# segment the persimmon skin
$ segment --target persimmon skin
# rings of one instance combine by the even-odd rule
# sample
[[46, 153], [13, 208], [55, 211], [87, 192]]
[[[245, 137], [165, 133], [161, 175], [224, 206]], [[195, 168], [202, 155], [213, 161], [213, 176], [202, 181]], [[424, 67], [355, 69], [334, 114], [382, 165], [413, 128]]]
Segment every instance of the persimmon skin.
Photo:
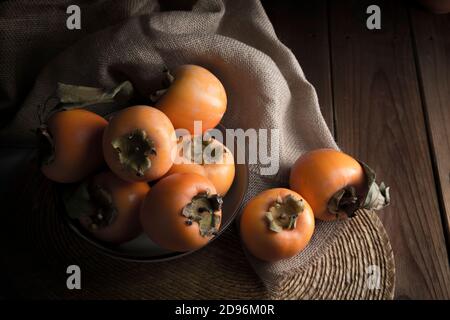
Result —
[[102, 149], [102, 138], [103, 132], [108, 123], [104, 118], [92, 112], [81, 109], [74, 109], [72, 110], [61, 111], [52, 115], [47, 122], [47, 129], [52, 137], [54, 144], [54, 161], [49, 164], [42, 164], [41, 169], [42, 173], [50, 180], [61, 183], [71, 183], [81, 181], [99, 168], [104, 164]]
[[185, 206], [190, 203], [193, 197], [208, 190], [212, 194], [216, 193], [215, 187], [209, 180], [202, 176], [190, 173], [177, 173], [164, 178], [159, 181], [154, 185], [144, 201], [141, 211], [140, 219], [144, 231], [152, 241], [163, 248], [174, 251], [183, 252], [199, 249], [208, 243], [213, 237], [201, 236], [198, 223], [194, 222], [190, 225], [186, 225], [186, 217], [182, 216], [182, 211]]
[[[150, 106], [140, 105], [124, 108], [114, 116], [110, 121], [103, 134], [103, 152], [106, 162], [111, 170], [120, 178], [127, 181], [151, 181], [162, 177], [170, 168], [173, 162], [172, 155], [172, 151], [176, 146], [176, 138], [173, 126], [168, 118], [159, 110]], [[138, 176], [133, 172], [124, 167], [120, 162], [118, 154], [111, 144], [114, 139], [128, 134], [137, 129], [144, 130], [149, 138], [155, 143], [156, 155], [150, 155], [151, 166], [142, 176]]]
[[207, 178], [212, 182], [215, 187], [218, 194], [222, 196], [226, 195], [234, 180], [235, 172], [234, 158], [230, 150], [229, 150], [222, 144], [218, 141], [214, 139], [213, 143], [220, 145], [227, 152], [223, 152], [223, 160], [219, 163], [202, 163], [202, 164], [193, 162], [189, 163], [174, 163], [166, 175], [167, 176], [177, 173], [193, 173], [198, 174]]
[[308, 202], [313, 210], [315, 218], [326, 221], [334, 220], [345, 217], [345, 212], [337, 216], [328, 211], [328, 204], [333, 195], [338, 191], [348, 186], [354, 186], [358, 194], [363, 193], [366, 181], [364, 170], [356, 160], [343, 152], [332, 149], [318, 149], [309, 152], [301, 156], [291, 168], [289, 185], [291, 189], [301, 194]]
[[215, 127], [221, 120], [226, 110], [227, 102], [227, 98], [225, 90], [220, 80], [209, 71], [202, 67], [194, 65], [184, 65], [177, 68], [173, 74], [175, 79], [167, 91], [159, 100], [155, 105], [167, 115], [174, 125], [175, 129], [184, 128], [194, 135], [194, 121], [202, 121], [202, 132]]
[[307, 201], [304, 201], [304, 211], [298, 215], [296, 226], [293, 230], [284, 229], [280, 232], [275, 232], [270, 230], [265, 214], [278, 197], [283, 198], [289, 194], [299, 200], [303, 199], [300, 195], [291, 190], [283, 188], [273, 188], [262, 192], [253, 198], [248, 202], [243, 210], [240, 222], [240, 232], [242, 241], [251, 254], [264, 261], [273, 262], [292, 257], [304, 249], [308, 244], [313, 234], [315, 226], [314, 214]]
[[98, 239], [109, 243], [120, 244], [131, 240], [137, 237], [142, 231], [139, 218], [141, 205], [145, 197], [150, 190], [149, 185], [145, 182], [127, 182], [117, 177], [111, 172], [103, 172], [93, 177], [92, 183], [101, 187], [107, 191], [111, 195], [113, 204], [117, 210], [117, 214], [110, 225], [96, 229], [90, 228], [90, 222], [88, 217], [81, 217], [80, 222], [84, 228], [90, 232]]

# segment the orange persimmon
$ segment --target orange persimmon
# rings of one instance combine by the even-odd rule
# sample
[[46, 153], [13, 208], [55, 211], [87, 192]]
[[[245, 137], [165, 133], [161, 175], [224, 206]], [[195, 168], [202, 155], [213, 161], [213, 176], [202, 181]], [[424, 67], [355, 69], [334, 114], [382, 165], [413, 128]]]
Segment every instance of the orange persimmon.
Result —
[[174, 129], [172, 124], [165, 114], [159, 110], [148, 106], [140, 105], [123, 109], [113, 117], [104, 132], [103, 139], [103, 151], [106, 162], [112, 171], [121, 178], [128, 181], [149, 181], [157, 179], [165, 175], [172, 165], [172, 153], [176, 146], [176, 138]]
[[314, 215], [310, 206], [300, 195], [291, 190], [283, 188], [274, 188], [262, 192], [250, 200], [243, 210], [240, 222], [240, 227], [241, 239], [248, 250], [256, 257], [262, 260], [272, 262], [292, 257], [296, 255], [306, 247], [310, 240], [313, 234], [315, 225]]
[[383, 183], [378, 186], [375, 182], [375, 173], [366, 165], [359, 162], [350, 156], [340, 151], [332, 149], [317, 149], [300, 156], [291, 169], [290, 176], [290, 188], [299, 193], [306, 199], [311, 206], [316, 218], [322, 220], [331, 220], [354, 216], [356, 211], [361, 208], [374, 209], [380, 209], [389, 203], [389, 189]]
[[227, 102], [227, 98], [225, 90], [219, 79], [207, 69], [196, 65], [183, 65], [174, 70], [172, 84], [157, 102], [156, 107], [161, 110], [167, 115], [174, 125], [175, 129], [184, 128], [194, 135], [194, 121], [201, 121], [202, 125], [202, 132], [215, 127], [221, 120], [226, 110]]
[[[80, 215], [79, 220], [82, 226], [100, 240], [107, 242], [118, 244], [131, 240], [139, 235], [142, 231], [139, 218], [140, 210], [143, 201], [150, 188], [146, 182], [128, 182], [120, 179], [111, 172], [102, 172], [92, 178], [86, 186], [86, 191], [89, 195], [89, 206], [91, 209], [89, 213], [83, 212], [79, 212]], [[71, 208], [78, 211], [80, 207], [86, 208], [86, 204]]]
[[108, 123], [104, 118], [92, 112], [81, 109], [67, 110], [59, 111], [50, 116], [46, 124], [41, 125], [38, 131], [39, 138], [41, 143], [40, 148], [41, 158], [41, 171], [50, 180], [61, 183], [70, 183], [81, 181], [96, 170], [104, 163], [102, 151], [102, 135], [104, 130]]
[[[179, 153], [173, 165], [166, 175], [167, 176], [176, 173], [195, 173], [203, 176], [207, 178], [212, 182], [216, 189], [217, 193], [223, 196], [227, 193], [233, 183], [235, 172], [234, 157], [230, 150], [218, 140], [212, 138], [206, 141], [200, 141], [195, 138], [191, 138], [186, 145], [180, 141], [179, 148]], [[194, 145], [198, 143], [199, 147], [195, 149]], [[183, 149], [187, 146], [188, 150]]]
[[198, 249], [208, 243], [217, 233], [221, 224], [222, 210], [222, 198], [216, 192], [214, 185], [205, 177], [190, 173], [177, 173], [164, 178], [157, 182], [147, 196], [143, 204], [140, 217], [144, 232], [148, 235], [150, 239], [163, 248], [175, 251], [182, 252]]

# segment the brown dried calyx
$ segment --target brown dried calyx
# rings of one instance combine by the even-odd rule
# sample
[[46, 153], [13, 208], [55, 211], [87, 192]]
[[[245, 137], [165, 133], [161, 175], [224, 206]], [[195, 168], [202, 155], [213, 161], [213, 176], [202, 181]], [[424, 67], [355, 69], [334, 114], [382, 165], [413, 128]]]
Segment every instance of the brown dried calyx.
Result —
[[[203, 164], [209, 164], [216, 163], [217, 159], [220, 164], [223, 160], [223, 154], [227, 152], [225, 147], [219, 143], [215, 143], [215, 138], [211, 137], [207, 140], [202, 140], [202, 138], [194, 137], [190, 142], [190, 161], [194, 163]], [[201, 146], [198, 145], [201, 144]]]
[[166, 93], [173, 82], [174, 82], [175, 78], [167, 67], [163, 68], [164, 77], [162, 83], [162, 89], [160, 89], [150, 95], [150, 100], [154, 103], [155, 103]]
[[101, 186], [93, 183], [83, 182], [72, 192], [66, 192], [63, 199], [67, 211], [70, 217], [74, 219], [79, 219], [87, 216], [90, 222], [89, 227], [94, 230], [111, 225], [117, 215], [117, 210], [113, 202], [111, 194]]
[[221, 220], [221, 215], [220, 211], [223, 204], [223, 200], [221, 196], [216, 194], [210, 195], [208, 191], [204, 193], [200, 193], [192, 198], [191, 202], [184, 207], [182, 211], [182, 215], [187, 218], [186, 225], [189, 226], [194, 222], [198, 223], [201, 236], [206, 237], [217, 235]]
[[362, 162], [359, 162], [363, 169], [366, 177], [365, 194], [358, 194], [356, 188], [353, 186], [348, 186], [336, 192], [331, 198], [328, 203], [328, 210], [331, 214], [335, 214], [338, 219], [341, 213], [345, 214], [350, 218], [355, 217], [358, 209], [379, 210], [390, 204], [390, 198], [389, 187], [382, 182], [378, 185], [376, 182], [376, 174], [368, 165]]
[[156, 150], [154, 146], [154, 142], [148, 137], [146, 131], [141, 129], [137, 129], [129, 133], [114, 139], [111, 143], [119, 157], [120, 162], [126, 169], [131, 171], [138, 176], [143, 176], [146, 170], [148, 170], [151, 166], [151, 161], [149, 158], [150, 155], [157, 155]]
[[42, 124], [37, 128], [36, 132], [38, 139], [38, 163], [41, 165], [48, 165], [52, 163], [55, 159], [55, 144], [52, 136], [48, 129], [47, 125]]
[[293, 196], [289, 194], [283, 198], [279, 196], [275, 202], [269, 207], [269, 211], [264, 214], [268, 222], [270, 230], [276, 232], [280, 232], [284, 230], [291, 230], [295, 228], [298, 215], [304, 211], [304, 204], [303, 199], [297, 199]]

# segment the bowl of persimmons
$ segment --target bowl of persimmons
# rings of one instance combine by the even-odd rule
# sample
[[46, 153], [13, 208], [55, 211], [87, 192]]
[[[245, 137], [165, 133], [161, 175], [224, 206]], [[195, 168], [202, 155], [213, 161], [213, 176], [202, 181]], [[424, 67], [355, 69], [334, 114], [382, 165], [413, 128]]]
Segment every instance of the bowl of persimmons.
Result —
[[[60, 89], [62, 102], [71, 102], [71, 108], [58, 108], [48, 114], [37, 131], [39, 138], [41, 171], [49, 179], [58, 184], [66, 220], [71, 228], [81, 237], [107, 254], [119, 258], [144, 261], [158, 261], [173, 258], [197, 250], [219, 236], [233, 220], [240, 208], [247, 186], [247, 166], [235, 164], [234, 155], [226, 146], [226, 141], [216, 138], [211, 128], [224, 134], [224, 127], [219, 124], [226, 110], [227, 98], [223, 85], [212, 73], [203, 67], [192, 65], [182, 65], [169, 75], [171, 84], [164, 90], [158, 92], [159, 97], [153, 105], [131, 105], [104, 117], [83, 107], [91, 100], [100, 102], [111, 93], [99, 92], [97, 88], [63, 85]], [[195, 131], [194, 123], [200, 123], [199, 132]]]
[[[227, 97], [224, 86], [216, 76], [205, 68], [194, 65], [181, 65], [172, 74], [167, 73], [168, 85], [151, 97], [154, 103], [127, 106], [105, 118], [83, 107], [96, 102], [110, 102], [117, 91], [102, 92], [95, 88], [65, 85], [60, 87], [60, 103], [69, 102], [71, 107], [56, 108], [45, 117], [37, 131], [40, 143], [40, 169], [49, 180], [58, 183], [66, 220], [71, 228], [80, 236], [106, 254], [119, 258], [140, 261], [159, 261], [178, 257], [202, 248], [222, 233], [239, 213], [247, 189], [248, 175], [246, 164], [236, 164], [234, 153], [228, 149], [220, 122], [227, 108]], [[323, 149], [303, 154], [291, 169], [290, 189], [278, 188], [264, 191], [249, 201], [243, 209], [239, 223], [242, 241], [250, 253], [261, 260], [274, 261], [291, 257], [305, 248], [313, 235], [316, 219], [329, 220], [351, 217], [361, 208], [378, 209], [389, 203], [388, 187], [375, 185], [375, 174], [368, 166], [337, 150]]]

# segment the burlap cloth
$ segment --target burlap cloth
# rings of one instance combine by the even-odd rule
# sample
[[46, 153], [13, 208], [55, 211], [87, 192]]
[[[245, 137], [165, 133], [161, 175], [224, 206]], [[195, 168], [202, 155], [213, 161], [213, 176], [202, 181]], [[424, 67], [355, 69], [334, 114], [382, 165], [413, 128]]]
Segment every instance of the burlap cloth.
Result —
[[[302, 152], [321, 147], [337, 147], [321, 115], [315, 90], [307, 81], [294, 55], [278, 40], [271, 24], [260, 3], [255, 0], [200, 0], [180, 7], [172, 1], [163, 8], [154, 0], [79, 1], [82, 17], [82, 30], [66, 30], [66, 8], [72, 1], [49, 1], [10, 1], [0, 4], [0, 69], [1, 112], [4, 125], [0, 133], [0, 144], [29, 146], [35, 143], [31, 129], [39, 126], [35, 108], [54, 92], [56, 82], [111, 87], [125, 80], [131, 80], [140, 95], [145, 98], [161, 86], [163, 65], [171, 68], [187, 63], [203, 65], [218, 76], [226, 88], [229, 106], [222, 123], [228, 128], [278, 128], [281, 136], [279, 174], [268, 177], [260, 176], [260, 165], [251, 165], [249, 187], [246, 200], [262, 190], [285, 184], [289, 167]], [[5, 255], [2, 261], [17, 280], [15, 285], [25, 296], [44, 297], [183, 298], [390, 298], [393, 294], [394, 276], [392, 251], [384, 229], [376, 214], [361, 211], [359, 217], [346, 222], [318, 223], [311, 244], [295, 258], [272, 264], [262, 263], [250, 257], [245, 257], [234, 225], [221, 238], [197, 253], [171, 262], [155, 264], [139, 264], [113, 260], [100, 254], [70, 232], [52, 208], [51, 193], [45, 192], [28, 211], [22, 213], [13, 234], [22, 244], [26, 240], [33, 244], [25, 250], [22, 245], [3, 244]], [[58, 268], [72, 261], [79, 264], [86, 276], [82, 293], [65, 290], [65, 271]], [[367, 284], [371, 264], [379, 267], [380, 286], [372, 290]], [[47, 182], [34, 178], [29, 181], [37, 194], [52, 188]], [[120, 106], [102, 107], [94, 110], [105, 115]], [[258, 275], [259, 280], [249, 267], [248, 260]], [[26, 268], [33, 264], [32, 273]]]

